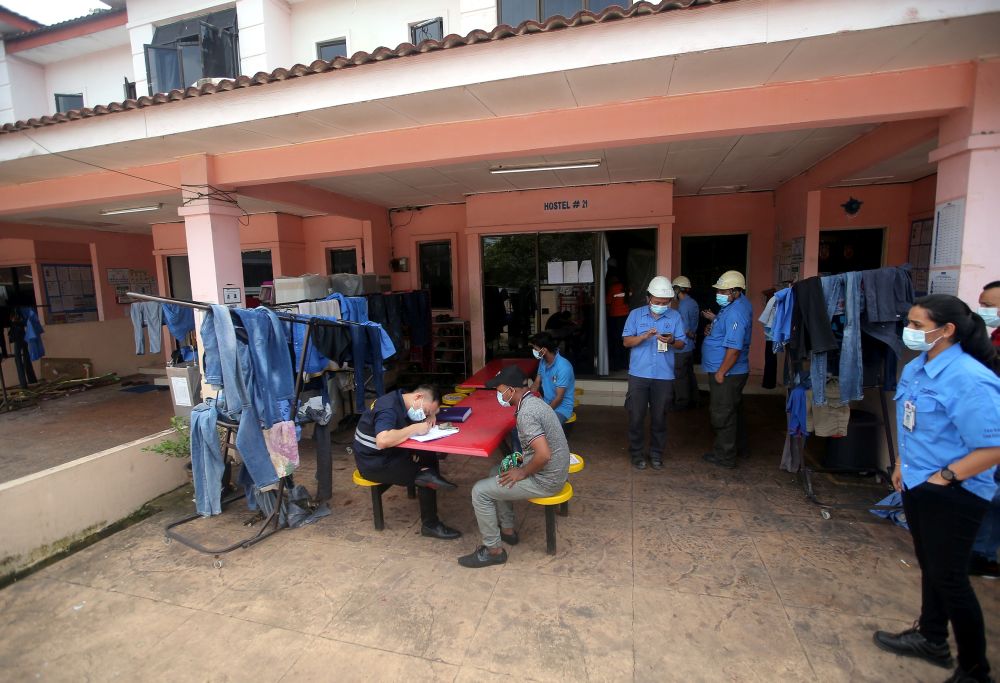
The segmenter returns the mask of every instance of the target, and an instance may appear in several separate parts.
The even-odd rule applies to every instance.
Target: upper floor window
[[[557,15],[570,17],[582,10],[587,10],[596,13],[614,5],[621,7],[629,7],[632,0],[498,0],[498,11],[500,23],[515,26],[527,20],[543,21],[548,18]]]
[[[443,39],[443,19],[438,17],[410,25],[410,41],[413,45],[417,45],[421,42],[428,39],[439,40]]]
[[[55,94],[55,104],[57,113],[64,113],[69,111],[82,109],[84,105],[83,94]]]
[[[327,61],[331,61],[337,57],[347,57],[346,37],[335,39],[317,43],[317,58]]]
[[[235,8],[157,27],[151,44],[145,46],[149,92],[153,94],[190,87],[203,78],[235,78],[239,72],[238,34]]]

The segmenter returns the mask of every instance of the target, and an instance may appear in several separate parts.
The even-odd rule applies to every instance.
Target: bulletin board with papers
[[[45,321],[51,324],[93,321],[98,319],[96,297],[92,267],[88,264],[43,264],[41,267],[48,311]]]

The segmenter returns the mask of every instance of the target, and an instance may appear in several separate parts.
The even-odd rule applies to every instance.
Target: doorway
[[[846,272],[869,270],[882,268],[885,228],[866,228],[864,229],[836,230],[825,230],[820,232],[818,263],[818,271],[821,276],[833,275]]]
[[[718,312],[713,285],[721,274],[730,270],[735,270],[748,277],[747,269],[749,256],[749,238],[747,234],[729,234],[731,235],[681,236],[681,270],[673,276],[684,274],[692,282],[691,296],[698,304],[700,310],[710,309],[714,312]],[[706,320],[700,317],[698,327],[694,363],[700,363],[700,352]]]

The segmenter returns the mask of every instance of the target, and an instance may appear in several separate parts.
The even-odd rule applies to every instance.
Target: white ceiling
[[[129,35],[126,26],[122,24],[105,30],[83,35],[17,52],[15,56],[40,64],[48,64],[76,58],[82,55],[130,45]]]
[[[496,175],[489,173],[490,166],[500,164],[500,159],[456,165],[313,180],[309,184],[359,199],[391,207],[463,202],[466,195],[489,192],[670,179],[675,179],[675,195],[686,195],[768,190],[797,175],[874,127],[871,124],[687,141],[502,160],[505,165],[552,162],[599,157],[603,162],[597,168]],[[920,154],[900,160],[912,163]],[[921,158],[926,165],[926,151]]]

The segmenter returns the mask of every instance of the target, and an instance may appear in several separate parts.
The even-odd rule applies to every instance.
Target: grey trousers
[[[726,376],[721,385],[716,382],[712,373],[709,373],[711,426],[715,435],[714,452],[718,459],[729,464],[736,464],[738,452],[747,450],[748,444],[742,408],[742,393],[748,378],[747,374]]]
[[[645,423],[647,412],[651,412],[650,421],[650,447],[649,451],[651,460],[661,460],[666,444],[667,421],[666,412],[672,401],[674,381],[642,378],[629,375],[627,393],[625,403],[629,419],[628,437],[630,458],[634,462],[642,460],[645,441]]]
[[[675,374],[674,389],[674,405],[681,410],[693,406],[697,403],[698,395],[697,382],[694,371],[694,352],[676,352],[674,357],[675,363],[674,370]]]
[[[490,476],[477,482],[473,487],[471,495],[474,510],[484,545],[490,548],[500,547],[501,543],[500,532],[501,528],[513,529],[515,521],[513,501],[550,496],[558,492],[541,487],[532,475],[508,488],[498,482],[498,468],[493,468]]]

